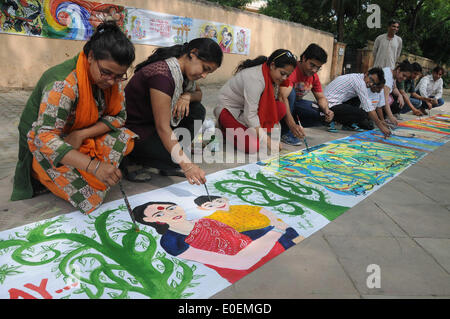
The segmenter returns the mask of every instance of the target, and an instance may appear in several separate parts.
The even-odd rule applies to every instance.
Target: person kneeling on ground
[[[71,59],[46,71],[42,76],[30,97],[22,114],[19,125],[19,157],[14,178],[14,185],[11,201],[29,198],[46,188],[56,195],[68,201],[82,212],[88,214],[100,206],[110,187],[118,183],[123,175],[118,167],[123,157],[132,150],[136,134],[123,127],[126,116],[123,89],[120,82],[127,79],[127,71],[135,57],[134,46],[114,22],[106,22],[100,25],[78,55]]]
[[[398,82],[402,82],[411,76],[413,70],[411,65],[408,60],[404,60],[403,62],[396,66],[393,70],[388,67],[383,68],[384,75],[386,83],[384,89],[384,94],[386,102],[384,108],[378,108],[377,112],[380,119],[384,121],[385,115],[387,118],[385,121],[388,125],[394,127],[398,126],[398,120],[402,119],[399,113],[404,107],[405,101],[403,96],[398,89],[396,83]]]
[[[176,137],[174,128],[186,128],[190,135],[189,146],[196,134],[193,128],[202,126],[193,124],[195,120],[203,121],[205,114],[204,107],[199,103],[190,103],[191,99],[198,102],[201,98],[201,91],[197,90],[186,94],[189,86],[193,86],[194,81],[204,78],[221,66],[223,55],[221,48],[215,41],[208,38],[197,38],[185,44],[156,49],[152,55],[145,61],[137,65],[134,74],[125,89],[127,114],[126,127],[136,132],[139,136],[134,149],[123,166],[128,180],[135,182],[147,182],[151,177],[147,167],[159,168],[160,174],[165,175],[185,176],[190,184],[202,184],[206,182],[204,171],[190,160],[181,147],[180,142],[185,136]],[[145,167],[138,170],[131,171],[132,163],[136,163]]]
[[[360,125],[367,121],[367,116],[370,118],[386,137],[390,136],[391,132],[384,122],[379,119],[374,106],[369,98],[367,88],[378,87],[385,83],[383,70],[379,68],[373,68],[363,74],[352,73],[339,76],[327,85],[324,91],[325,96],[329,102],[329,104],[334,113],[334,117],[335,121],[341,123],[345,129],[360,131]],[[359,98],[358,107],[348,102],[356,97]]]
[[[327,54],[321,47],[312,42],[302,54],[293,72],[280,88],[280,99],[288,106],[285,118],[281,123],[282,131],[282,135],[281,139],[284,143],[292,145],[301,145],[301,141],[297,136],[305,135],[302,127],[308,127],[320,125],[331,122],[333,118],[334,114],[328,106],[328,102],[323,93],[322,86],[317,73],[327,61]],[[303,99],[311,90],[317,102],[318,107],[314,107],[312,101]],[[299,118],[300,123],[297,123]],[[296,125],[301,123],[301,126]]]
[[[416,62],[411,64],[412,69],[409,77],[405,81],[401,82],[397,81],[396,85],[399,91],[403,97],[405,103],[404,107],[399,111],[403,114],[412,111],[414,115],[419,116],[425,115],[421,112],[420,107],[422,103],[420,99],[421,97],[415,93],[415,81],[422,73],[422,68],[420,64]]]
[[[215,108],[214,113],[227,141],[233,141],[236,148],[247,153],[257,153],[263,144],[270,151],[278,151],[272,143],[272,137],[269,137],[268,132],[278,125],[279,121],[285,116],[287,107],[283,102],[276,100],[280,86],[294,70],[297,61],[289,50],[277,49],[268,57],[260,56],[252,60],[248,59],[239,64],[232,78],[227,81],[220,91],[219,96],[219,106]]]
[[[432,108],[441,106],[445,103],[442,97],[443,91],[443,82],[442,77],[444,74],[444,70],[442,66],[437,66],[432,70],[432,74],[424,76],[419,82],[416,88],[416,93],[423,98],[421,107],[421,111],[426,115],[426,109],[431,110]]]

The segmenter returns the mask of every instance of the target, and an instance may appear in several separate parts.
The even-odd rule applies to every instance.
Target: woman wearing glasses
[[[184,145],[190,145],[205,116],[205,108],[199,103],[193,106],[192,101],[201,101],[201,91],[193,89],[196,81],[215,71],[221,65],[223,56],[221,48],[214,40],[207,38],[197,38],[185,44],[162,48],[158,48],[148,59],[137,65],[133,76],[125,88],[127,116],[126,127],[137,133],[139,138],[136,142],[134,150],[127,159],[128,164],[124,163],[126,176],[128,180],[136,182],[145,182],[151,179],[149,168],[158,168],[161,175],[170,175],[185,176],[190,184],[204,184],[206,180],[204,171],[192,162],[182,150],[180,142]],[[184,135],[176,137],[177,132]]]
[[[290,51],[283,49],[278,49],[268,57],[260,56],[252,60],[245,60],[237,67],[233,77],[221,88],[219,96],[219,105],[214,111],[226,139],[233,141],[236,148],[247,153],[254,153],[259,151],[261,142],[269,150],[273,150],[271,140],[266,133],[276,126],[286,113],[286,105],[276,99],[280,85],[289,77],[296,65],[296,59]]]
[[[134,47],[114,22],[106,22],[99,25],[96,31],[77,56],[47,70],[42,76],[30,97],[22,114],[19,125],[20,136],[18,161],[14,181],[12,200],[26,199],[48,190],[69,202],[83,213],[88,214],[100,206],[109,188],[120,180],[121,173],[118,167],[123,157],[133,149],[135,134],[124,127],[126,115],[123,90],[121,82],[127,78],[127,71],[135,57]]]

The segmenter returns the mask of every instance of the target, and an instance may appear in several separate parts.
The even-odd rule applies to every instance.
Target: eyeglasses
[[[111,79],[115,81],[124,81],[128,79],[128,77],[127,73],[126,73],[119,75],[115,74],[112,72],[108,70],[103,69],[98,61],[99,60],[96,60],[99,71],[100,71],[101,77],[108,79]]]
[[[289,51],[287,50],[277,56],[272,60],[273,62],[280,57],[286,54],[289,58],[295,58],[295,56]]]
[[[381,84],[380,82],[376,83],[370,75],[368,77],[371,85],[373,86],[377,86],[377,87],[381,85]]]
[[[319,72],[322,68],[322,67],[317,65],[310,61],[308,62],[310,66],[310,68],[314,71],[315,69],[315,72]]]

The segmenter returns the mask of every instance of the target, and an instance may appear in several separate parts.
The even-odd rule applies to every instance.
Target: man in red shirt
[[[305,134],[302,127],[308,127],[321,125],[325,122],[329,123],[332,121],[334,114],[328,107],[328,102],[323,92],[321,84],[317,73],[327,61],[327,54],[321,47],[312,42],[302,54],[295,69],[280,88],[280,99],[288,106],[286,115],[282,124],[282,141],[287,144],[300,146],[301,142],[299,138],[303,138]],[[303,99],[311,90],[317,102],[315,102]],[[297,118],[299,118],[301,123],[297,123]]]

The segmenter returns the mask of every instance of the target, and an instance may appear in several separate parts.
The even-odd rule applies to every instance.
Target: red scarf
[[[263,74],[265,83],[265,88],[261,96],[259,103],[258,114],[260,122],[260,126],[263,128],[269,129],[273,128],[276,123],[278,123],[278,115],[275,97],[274,96],[274,90],[270,74],[270,70],[268,65],[264,62],[262,69]]]

